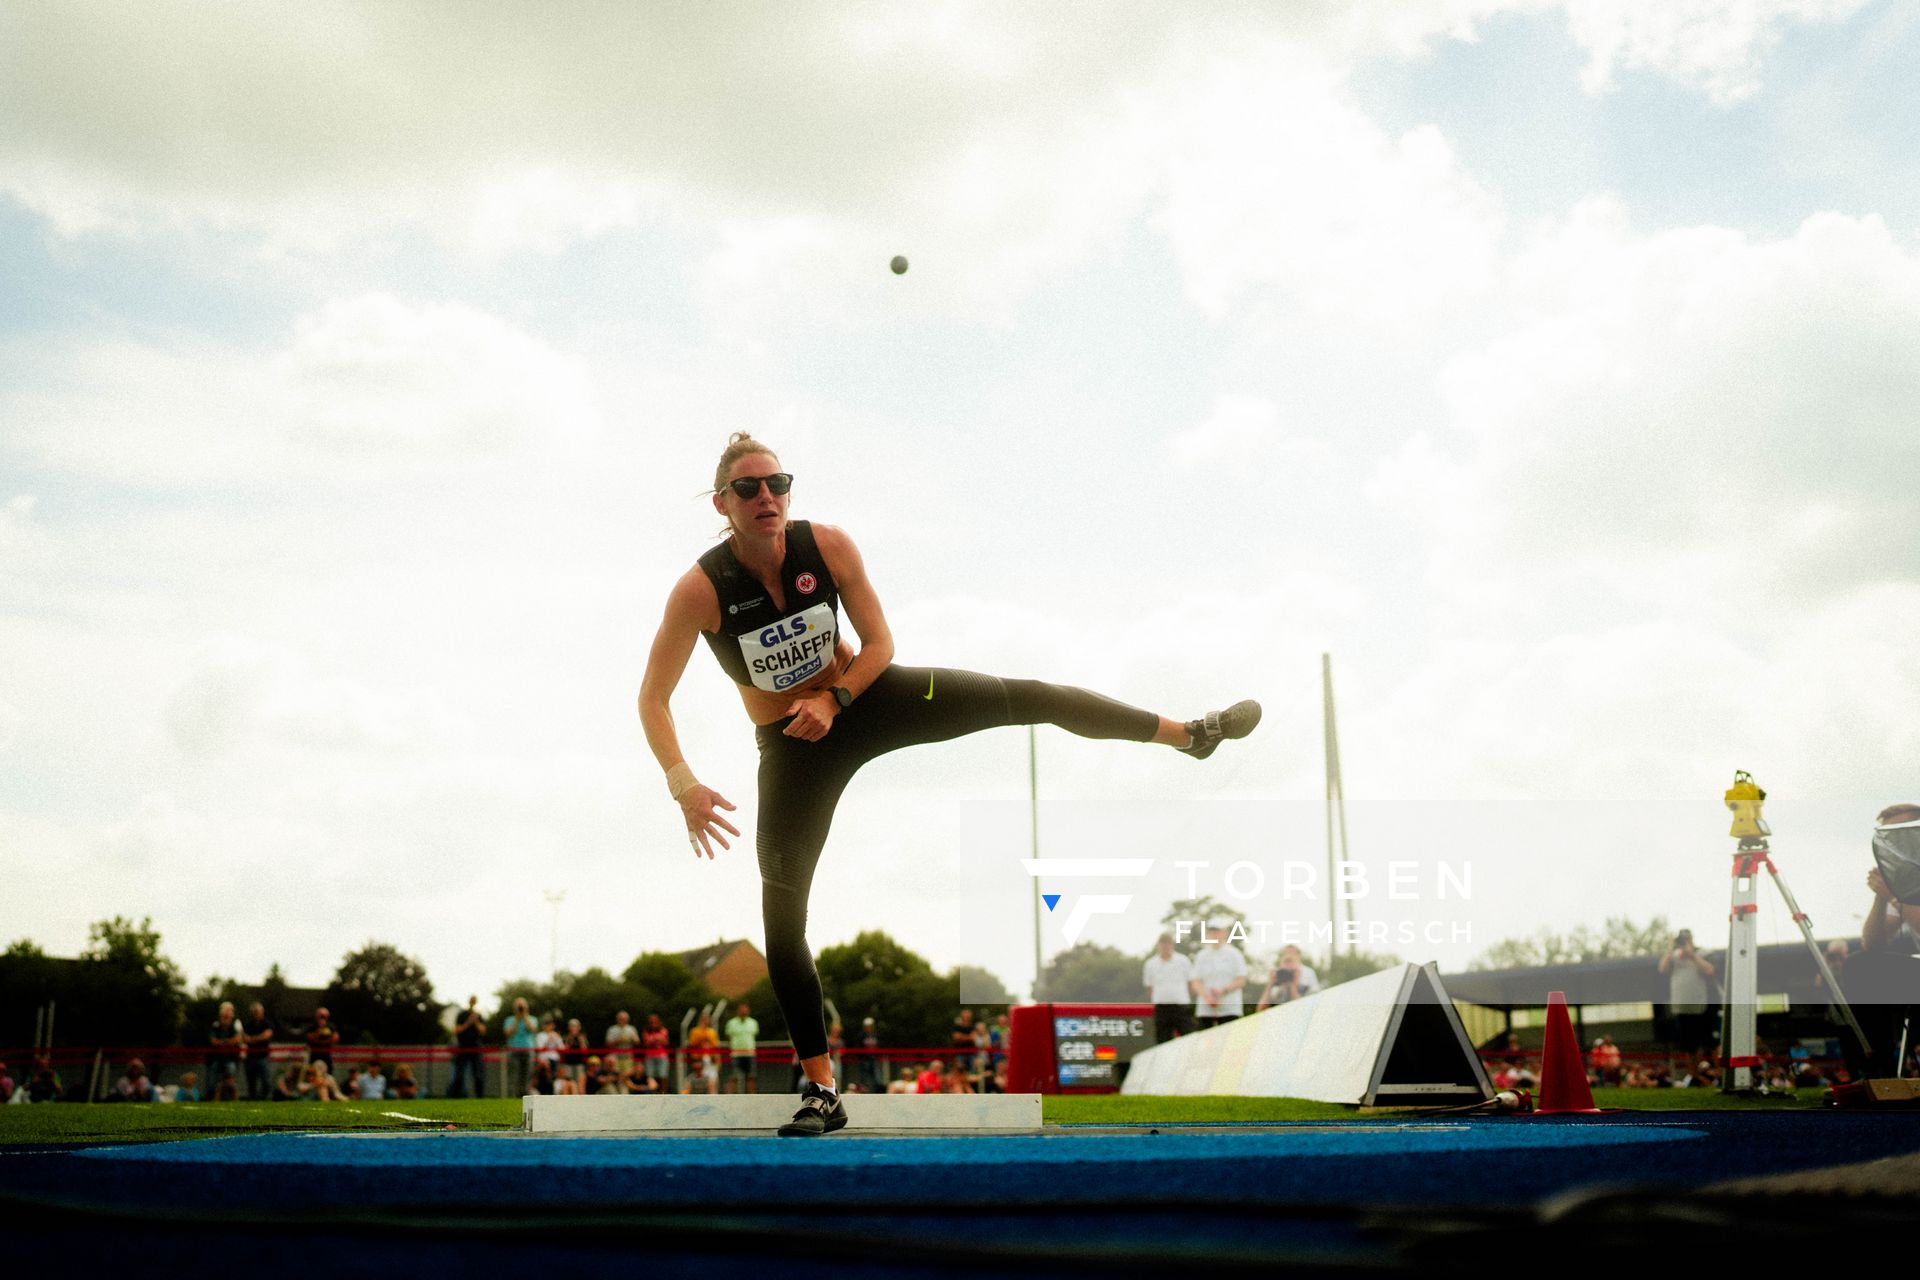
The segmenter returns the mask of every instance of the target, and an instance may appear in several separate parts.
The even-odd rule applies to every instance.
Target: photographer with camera
[[[1842,989],[1873,1048],[1872,1058],[1856,1064],[1857,1053],[1849,1052],[1849,1065],[1871,1077],[1896,1077],[1902,1074],[1901,1044],[1912,1008],[1920,1002],[1920,804],[1893,804],[1878,813],[1872,842],[1875,862],[1866,879],[1874,898],[1863,925],[1862,950],[1849,957]]]
[[[1668,979],[1668,1008],[1671,1027],[1670,1048],[1690,1068],[1704,1052],[1710,1054],[1716,1043],[1715,1017],[1717,974],[1714,964],[1696,949],[1691,930],[1680,930],[1659,961],[1658,972]]]
[[[1321,985],[1316,972],[1305,964],[1298,946],[1290,944],[1283,949],[1258,1002],[1256,1012],[1264,1010],[1273,1005],[1290,1002],[1319,991]]]

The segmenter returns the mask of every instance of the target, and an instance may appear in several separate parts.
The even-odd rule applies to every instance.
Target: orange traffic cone
[[[1579,1043],[1573,1028],[1564,992],[1549,992],[1538,1105],[1533,1114],[1600,1114],[1594,1104]]]

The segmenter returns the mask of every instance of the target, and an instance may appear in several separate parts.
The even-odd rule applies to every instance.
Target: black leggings
[[[1150,741],[1159,727],[1158,716],[1082,689],[953,670],[889,666],[853,704],[839,713],[826,736],[815,743],[783,735],[788,719],[756,728],[760,755],[756,841],[762,881],[766,950],[771,982],[799,1058],[815,1057],[828,1052],[821,987],[805,935],[808,894],[839,798],[861,765],[901,747],[945,741],[992,727],[1050,723],[1087,738]]]

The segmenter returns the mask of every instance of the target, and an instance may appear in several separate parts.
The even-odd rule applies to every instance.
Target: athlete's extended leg
[[[1052,724],[1085,738],[1161,743],[1205,759],[1222,740],[1247,736],[1260,720],[1260,706],[1251,700],[1185,723],[1134,707],[1089,690],[1034,680],[1011,679],[952,669],[889,667],[832,730],[863,739],[856,748],[866,757],[909,746],[948,740],[987,728],[1028,724]]]

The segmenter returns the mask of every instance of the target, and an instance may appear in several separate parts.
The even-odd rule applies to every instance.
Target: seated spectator
[[[941,1087],[941,1092],[951,1094],[965,1094],[974,1092],[974,1079],[962,1060],[956,1059],[947,1069]]]
[[[1619,1047],[1610,1036],[1603,1035],[1594,1040],[1590,1057],[1591,1062],[1599,1077],[1599,1082],[1605,1085],[1614,1085],[1620,1082],[1622,1056]]]
[[[153,1084],[145,1072],[144,1065],[140,1059],[134,1058],[128,1062],[125,1074],[116,1082],[108,1100],[117,1101],[153,1102]]]
[[[416,1100],[419,1095],[419,1086],[413,1074],[410,1064],[404,1063],[397,1064],[391,1080],[389,1091],[391,1097],[398,1100]]]
[[[940,1092],[945,1078],[945,1064],[937,1059],[931,1062],[928,1067],[921,1072],[916,1082],[915,1093],[931,1094]]]
[[[308,1062],[299,1085],[300,1096],[304,1099],[324,1102],[342,1100],[343,1096],[337,1083],[320,1062]]]
[[[908,1094],[916,1092],[916,1074],[912,1066],[901,1066],[898,1077],[888,1083],[886,1091],[890,1094]]]
[[[16,1088],[16,1083],[8,1073],[5,1061],[0,1061],[0,1105],[8,1104],[11,1100]]]
[[[358,1096],[358,1087],[362,1069],[358,1067],[351,1067],[343,1084],[338,1082],[338,1086],[345,1097],[352,1098]]]
[[[198,1102],[202,1100],[197,1074],[192,1071],[183,1072],[175,1093],[175,1100],[181,1102]]]
[[[274,1101],[296,1101],[300,1098],[299,1087],[302,1068],[297,1064],[291,1064],[275,1080],[272,1096]]]
[[[580,1083],[565,1074],[566,1070],[563,1066],[557,1069],[553,1082],[553,1090],[556,1096],[578,1096],[581,1092]]]
[[[620,1092],[619,1078],[610,1060],[595,1055],[588,1058],[586,1066],[586,1079],[583,1092],[594,1095],[614,1095]]]
[[[551,1096],[556,1092],[553,1064],[545,1060],[536,1058],[530,1083],[530,1092],[536,1095]]]
[[[992,1071],[984,1077],[981,1086],[981,1092],[992,1094],[1004,1094],[1009,1091],[1008,1080],[1008,1064],[1003,1056],[994,1061]]]
[[[389,1081],[384,1076],[382,1066],[377,1062],[366,1064],[360,1074],[357,1083],[356,1096],[365,1101],[380,1101],[385,1099]]]

